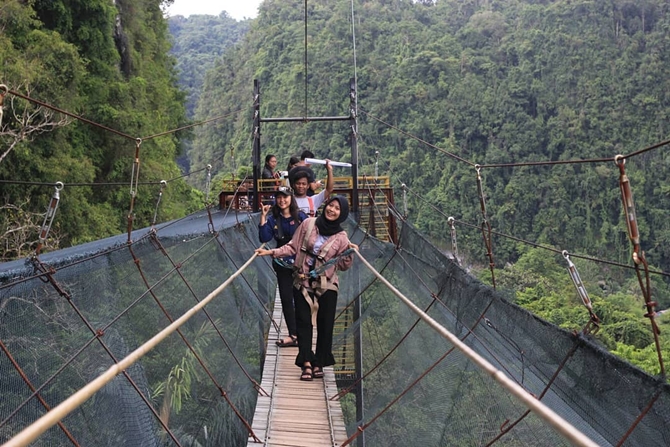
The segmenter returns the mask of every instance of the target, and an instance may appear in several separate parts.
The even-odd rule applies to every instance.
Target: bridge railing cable
[[[523,349],[510,337],[503,331],[496,328],[489,318],[485,318],[486,313],[494,302],[493,298],[489,300],[489,304],[482,309],[479,316],[470,327],[448,308],[440,296],[450,294],[441,289],[434,293],[415,269],[414,265],[423,261],[419,258],[414,257],[410,263],[402,254],[402,241],[395,250],[389,261],[398,256],[403,262],[403,266],[398,266],[402,270],[411,273],[432,297],[431,301],[423,312],[427,313],[435,303],[439,303],[466,332],[461,338],[463,342],[469,337],[482,348],[486,351],[486,355],[495,360],[511,378],[515,376],[505,363],[491,350],[486,342],[474,331],[483,319],[487,326],[494,329],[499,336],[515,350],[521,359],[521,379],[513,379],[521,386],[527,389],[524,385],[524,376],[525,366]],[[355,380],[355,382],[330,399],[340,399],[354,389],[360,382],[364,381],[387,361],[397,351],[401,349],[401,345],[410,336],[421,320],[419,317],[392,348],[373,366],[368,368],[364,375]],[[358,428],[363,430],[371,425],[380,417],[400,401],[412,388],[416,386],[432,371],[453,352],[453,347],[432,364],[391,400],[388,404],[363,426]],[[548,392],[581,342],[580,337],[575,337],[572,347],[565,356],[563,360],[553,372],[552,377],[546,384],[540,395],[541,398]],[[513,423],[504,425],[497,436],[492,439],[487,445],[492,445],[509,432],[531,412],[527,411]],[[375,389],[374,378],[370,388]],[[388,267],[388,262],[383,266],[382,271]],[[368,331],[373,331],[373,327],[368,326]],[[366,289],[372,285],[374,281],[369,283]],[[365,291],[361,291],[357,296],[361,294]],[[407,347],[403,350],[407,353]],[[415,280],[410,280],[413,284]],[[373,305],[368,302],[368,306]]]

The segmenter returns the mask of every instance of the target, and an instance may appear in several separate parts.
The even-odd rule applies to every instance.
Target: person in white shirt
[[[319,208],[330,196],[334,188],[333,173],[333,169],[330,164],[330,160],[326,159],[327,181],[326,188],[316,195],[309,197],[306,195],[309,188],[310,173],[311,169],[305,166],[298,166],[293,168],[289,173],[289,180],[294,192],[294,197],[299,209],[310,217],[314,217]]]
[[[314,173],[311,169],[310,164],[306,163],[306,159],[315,157],[313,153],[308,150],[304,150],[301,154],[299,158],[295,157],[291,157],[288,170],[290,176],[291,171],[294,167],[298,167],[300,166],[310,168],[308,172],[310,175],[308,180],[309,182],[309,186],[306,193],[307,196],[315,196],[315,190],[319,189],[323,186],[321,181],[316,179]]]

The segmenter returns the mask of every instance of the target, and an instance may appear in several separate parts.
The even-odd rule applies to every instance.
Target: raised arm
[[[272,205],[263,205],[259,224],[259,241],[265,243],[271,241],[274,237],[274,231],[273,229],[275,222],[272,216],[267,217]]]
[[[333,168],[331,164],[329,159],[326,159],[327,180],[326,189],[326,198],[329,198],[332,193],[334,189],[333,170]]]

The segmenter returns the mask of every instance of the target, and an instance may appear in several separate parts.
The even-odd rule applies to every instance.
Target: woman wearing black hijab
[[[341,225],[347,219],[349,208],[346,198],[339,196],[335,196],[325,201],[323,214],[316,218],[308,218],[299,226],[290,242],[282,247],[270,250],[257,249],[256,253],[260,256],[270,255],[274,258],[296,255],[295,265],[298,269],[294,294],[299,351],[295,364],[302,369],[301,380],[310,380],[323,377],[323,367],[335,364],[332,348],[333,331],[338,293],[338,279],[336,271],[349,269],[353,262],[353,253],[343,254],[348,249],[358,249],[357,245],[351,243]],[[313,324],[317,326],[316,352],[312,351]],[[331,259],[336,261],[328,264]]]

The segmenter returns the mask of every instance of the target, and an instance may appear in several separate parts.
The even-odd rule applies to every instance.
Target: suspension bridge
[[[635,152],[598,159],[479,165],[417,138],[448,157],[473,168],[483,221],[475,225],[446,216],[456,256],[456,230],[470,227],[481,231],[494,287],[483,285],[428,241],[397,211],[388,182],[358,175],[358,113],[412,139],[416,137],[358,107],[355,77],[350,85],[348,114],[334,117],[309,117],[306,97],[303,117],[267,118],[260,115],[260,87],[254,83],[253,164],[252,193],[243,198],[239,188],[221,193],[219,210],[209,205],[199,212],[176,221],[159,223],[155,215],[151,228],[133,230],[131,218],[138,186],[141,138],[115,132],[135,143],[128,234],[53,252],[41,253],[62,195],[67,194],[67,184],[56,184],[36,253],[27,259],[0,264],[0,441],[3,447],[30,445],[117,446],[305,446],[309,445],[428,446],[664,446],[670,444],[670,389],[666,381],[649,281],[650,271],[641,248],[625,161],[669,143],[665,142]],[[584,330],[569,332],[552,325],[509,302],[496,291],[492,237],[507,237],[491,227],[487,214],[482,169],[574,163],[613,163],[618,167],[623,206],[634,255],[634,268],[638,276],[659,357],[661,377],[651,376],[608,353],[595,342],[591,332],[599,323],[573,264],[569,272],[591,318]],[[257,243],[257,210],[263,196],[259,183],[261,125],[277,122],[346,121],[351,129],[352,177],[335,191],[347,195],[356,213],[347,228],[351,241],[360,246],[355,268],[342,273],[334,345],[338,364],[326,370],[326,380],[304,385],[291,361],[291,349],[277,350],[273,341],[284,335],[275,291],[276,281],[268,260],[253,256]],[[4,86],[2,94],[33,100]],[[83,118],[54,107],[55,111],[95,126]],[[543,247],[566,256],[580,256],[551,247]],[[402,192],[421,196],[402,184]]]
[[[273,342],[284,333],[275,300],[275,279],[267,260],[253,256],[257,243],[257,215],[236,210],[208,208],[192,216],[125,235],[4,264],[0,268],[0,337],[3,354],[0,361],[0,438],[4,446],[41,445],[414,445],[666,445],[669,389],[664,381],[647,375],[599,348],[586,333],[569,333],[542,321],[500,297],[492,288],[478,283],[398,216],[399,231],[396,243],[375,238],[352,219],[346,231],[361,248],[354,270],[342,273],[335,349],[338,365],[326,371],[326,380],[305,386],[291,360],[291,348],[276,349]]]

